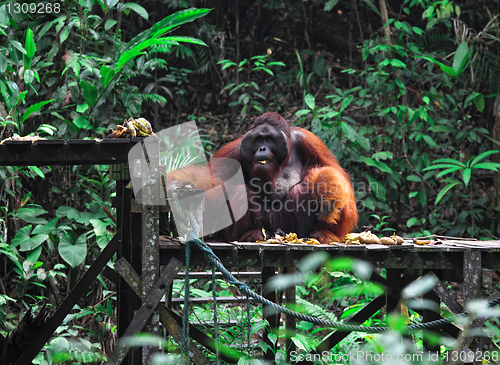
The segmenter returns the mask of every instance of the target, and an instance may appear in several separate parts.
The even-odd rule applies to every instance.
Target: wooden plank
[[[17,361],[14,365],[21,365],[30,364],[35,357],[49,339],[60,324],[79,299],[94,282],[99,274],[116,252],[118,247],[121,242],[121,232],[119,230],[85,273],[53,315],[46,323],[42,329],[38,334],[33,334],[34,339],[24,353]]]
[[[118,343],[113,353],[105,364],[108,365],[120,365],[132,346],[126,342],[126,338],[132,336],[141,332],[155,310],[164,294],[165,290],[173,281],[177,273],[183,264],[174,258],[172,258],[168,266],[163,271],[159,279],[155,282],[148,295],[144,299],[143,305],[141,307],[137,312],[134,318],[125,332],[123,338]]]
[[[56,165],[82,165],[103,164],[107,165],[128,163],[128,153],[135,144],[127,139],[116,143],[102,142],[98,143],[94,140],[69,140],[62,144],[59,139],[57,143],[46,141],[39,141],[33,144],[29,141],[8,141],[0,146],[0,166],[33,166]]]

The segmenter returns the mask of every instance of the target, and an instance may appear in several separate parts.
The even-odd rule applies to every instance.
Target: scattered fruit
[[[139,118],[135,119],[131,118],[123,121],[123,125],[116,125],[117,130],[109,129],[107,138],[123,138],[140,137],[155,136],[150,123],[144,118]]]

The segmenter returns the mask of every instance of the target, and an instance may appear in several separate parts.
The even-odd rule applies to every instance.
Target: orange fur
[[[288,158],[281,166],[276,176],[289,164],[293,166],[294,162],[289,162],[290,155],[294,154],[296,162],[298,157],[302,162],[295,168],[300,170],[302,180],[306,187],[307,191],[301,190],[298,185],[292,186],[285,197],[289,199],[314,199],[319,205],[320,210],[316,218],[314,227],[305,233],[325,243],[341,240],[346,234],[351,232],[357,223],[358,217],[354,193],[351,181],[348,175],[338,163],[335,157],[319,138],[309,131],[301,128],[295,127],[290,128],[284,119],[276,113],[266,113],[258,118],[248,133],[260,125],[268,124],[283,131],[289,144]],[[248,211],[246,215],[230,227],[226,228],[219,236],[227,240],[248,240],[263,239],[261,229],[266,222],[273,227],[281,224],[285,225],[290,219],[294,219],[299,225],[307,220],[311,221],[311,213],[298,212],[294,214],[289,212],[275,212],[270,214],[262,207],[260,211]],[[185,168],[167,174],[167,180],[170,186],[171,181],[193,184],[192,188],[208,190],[223,181],[223,175],[215,171],[211,174],[210,169],[205,165]],[[230,158],[235,159],[242,163],[240,152],[242,136],[224,146],[215,154],[213,158]],[[243,192],[240,197],[249,201],[256,195],[247,188],[247,197]],[[247,174],[244,181],[248,184],[251,177]]]

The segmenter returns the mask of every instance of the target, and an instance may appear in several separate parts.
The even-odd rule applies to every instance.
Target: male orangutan
[[[345,234],[350,233],[357,223],[358,217],[352,184],[347,174],[339,165],[335,157],[316,135],[302,128],[292,127],[277,113],[267,112],[257,118],[246,134],[222,147],[213,157],[219,159],[235,159],[241,164],[246,187],[241,186],[241,192],[237,198],[248,200],[248,210],[244,216],[232,225],[216,233],[215,237],[223,240],[252,241],[264,239],[262,227],[266,230],[267,238],[280,229],[286,233],[295,232],[300,237],[313,237],[324,243],[342,240]],[[208,190],[225,181],[224,164],[214,164],[209,168],[210,163],[204,166],[191,166],[166,174],[169,193],[178,187],[189,186],[196,189]],[[205,198],[210,199],[209,190]]]

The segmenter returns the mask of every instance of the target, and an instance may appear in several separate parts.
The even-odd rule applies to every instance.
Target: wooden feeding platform
[[[143,142],[143,138],[122,139],[80,140],[6,141],[0,148],[0,166],[81,165],[102,164],[111,165],[111,177],[117,181],[117,193],[113,203],[117,210],[118,230],[114,237],[89,268],[64,301],[33,338],[33,342],[23,352],[10,355],[17,365],[30,363],[80,298],[95,281],[98,274],[105,270],[107,262],[117,253],[119,258],[114,267],[121,277],[112,272],[109,277],[117,283],[118,336],[122,337],[140,332],[149,324],[149,331],[158,333],[157,317],[169,332],[180,344],[181,332],[181,318],[168,307],[172,299],[168,289],[178,273],[185,259],[184,243],[160,235],[160,214],[164,208],[136,204],[129,182],[128,153],[135,144]],[[500,241],[482,241],[450,239],[434,245],[417,245],[408,240],[398,246],[337,244],[275,244],[240,242],[207,242],[225,267],[234,271],[246,271],[250,268],[261,268],[261,279],[263,284],[276,274],[277,267],[283,273],[294,273],[301,259],[310,253],[320,251],[328,253],[331,258],[350,257],[369,262],[374,268],[386,270],[386,277],[381,277],[375,269],[369,280],[383,284],[388,290],[360,310],[349,321],[353,323],[362,323],[385,305],[387,311],[398,310],[401,289],[423,275],[434,275],[439,278],[437,286],[424,297],[439,302],[444,302],[453,313],[463,312],[462,304],[455,300],[441,280],[448,280],[463,283],[463,302],[479,298],[482,286],[491,286],[492,271],[500,269]],[[119,343],[108,364],[147,364],[154,349],[146,348],[142,352]],[[190,337],[212,351],[215,347],[213,340],[191,324]],[[317,347],[317,353],[329,349],[349,334],[338,330]],[[294,287],[282,293],[264,293],[265,298],[281,303],[283,295],[287,303],[295,302]],[[202,251],[192,248],[190,261],[191,267],[209,266]],[[195,344],[190,344],[192,361],[197,364],[208,364],[207,360]],[[426,321],[442,318],[437,312],[417,309]],[[481,351],[491,348],[492,344],[488,337],[480,337],[476,348]],[[451,323],[439,329],[457,337],[461,330]],[[281,316],[274,314],[266,316],[273,328],[279,327]],[[241,353],[231,351],[223,355],[226,361],[235,363]],[[287,317],[284,321],[288,329],[295,329],[295,320]],[[167,292],[166,306],[160,302]]]

